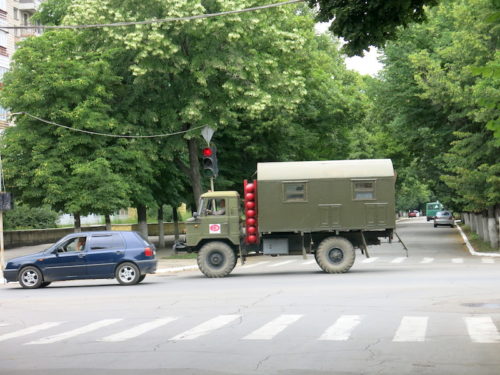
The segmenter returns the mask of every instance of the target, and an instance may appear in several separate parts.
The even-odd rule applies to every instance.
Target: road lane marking
[[[295,260],[286,260],[288,261],[284,261],[272,264],[267,267],[277,267],[287,264],[292,263],[297,261]]]
[[[344,315],[339,318],[334,324],[327,329],[319,339],[319,340],[338,341],[345,341],[349,339],[352,332],[361,322],[362,316],[358,315]]]
[[[429,258],[425,257],[420,263],[422,264],[426,264],[431,263],[434,261],[434,258]]]
[[[314,264],[317,263],[315,259],[311,260],[309,260],[302,263],[304,265]]]
[[[0,327],[4,327],[10,325],[7,323],[0,323]]]
[[[59,325],[63,323],[64,322],[47,322],[45,323],[26,328],[21,330],[6,334],[0,336],[0,342],[6,340],[23,336],[38,332],[39,331],[48,329]]]
[[[452,262],[458,264],[464,263],[464,259],[462,258],[454,258],[453,257]]]
[[[253,264],[245,265],[238,268],[240,269],[246,269],[255,267],[269,263],[271,262],[269,261],[261,261]]]
[[[224,326],[241,317],[241,315],[221,315],[184,332],[169,339],[169,341],[192,340],[204,335],[206,335]]]
[[[56,335],[50,336],[26,343],[25,345],[36,345],[49,344],[65,340],[77,336],[94,331],[99,329],[116,323],[123,319],[106,319],[84,326],[74,330],[69,331]]]
[[[403,317],[394,337],[392,342],[421,342],[425,341],[425,337],[427,329],[428,317]]]
[[[396,258],[389,263],[401,263],[403,262],[408,258],[404,257],[400,257]]]
[[[500,343],[500,335],[496,327],[491,318],[491,317],[482,316],[480,317],[464,317],[468,332],[470,337],[473,342],[480,343]]]
[[[362,260],[362,263],[372,263],[378,260],[380,258],[376,257],[373,257],[369,258]]]
[[[494,264],[495,263],[495,259],[491,258],[481,258],[482,263],[490,264]]]
[[[251,333],[243,338],[245,340],[269,340],[273,338],[287,327],[295,322],[304,315],[282,315],[277,318]]]
[[[124,331],[105,337],[97,341],[108,342],[120,342],[128,340],[139,336],[152,330],[156,329],[176,320],[176,317],[167,317],[167,318],[152,320],[154,321],[144,323]]]

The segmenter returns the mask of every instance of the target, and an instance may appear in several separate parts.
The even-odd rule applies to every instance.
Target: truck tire
[[[207,277],[214,278],[224,277],[230,273],[234,268],[236,264],[236,257],[232,248],[224,242],[215,241],[204,244],[198,253],[197,260],[198,266],[201,272]]]
[[[316,261],[323,271],[330,273],[345,273],[351,268],[355,260],[355,252],[352,243],[343,237],[329,237],[321,242],[316,252]]]

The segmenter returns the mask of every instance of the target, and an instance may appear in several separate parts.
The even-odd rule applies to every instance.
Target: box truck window
[[[375,187],[374,181],[357,181],[353,182],[354,187],[353,192],[354,190],[354,200],[368,200],[375,199],[375,192],[374,185]]]

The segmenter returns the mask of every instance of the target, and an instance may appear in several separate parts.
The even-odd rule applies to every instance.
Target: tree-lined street
[[[238,266],[228,278],[209,280],[196,271],[155,275],[136,287],[121,288],[112,280],[56,283],[44,290],[21,290],[14,284],[1,286],[2,314],[0,321],[0,367],[4,374],[53,373],[77,374],[139,369],[144,373],[225,373],[229,374],[258,373],[329,373],[496,374],[500,365],[497,354],[500,346],[500,295],[496,283],[500,266],[500,258],[470,256],[455,228],[435,228],[423,218],[404,220],[398,224],[398,231],[410,250],[408,259],[399,242],[370,247],[371,258],[366,259],[359,254],[352,270],[347,274],[333,275],[322,273],[312,258],[292,257],[277,258],[263,257],[252,258],[245,266]]]

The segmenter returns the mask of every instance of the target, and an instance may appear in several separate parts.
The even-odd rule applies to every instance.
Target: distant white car
[[[440,225],[449,226],[452,228],[455,226],[455,221],[453,216],[451,212],[449,211],[439,211],[435,214],[437,215],[434,217],[434,226],[435,228]]]

